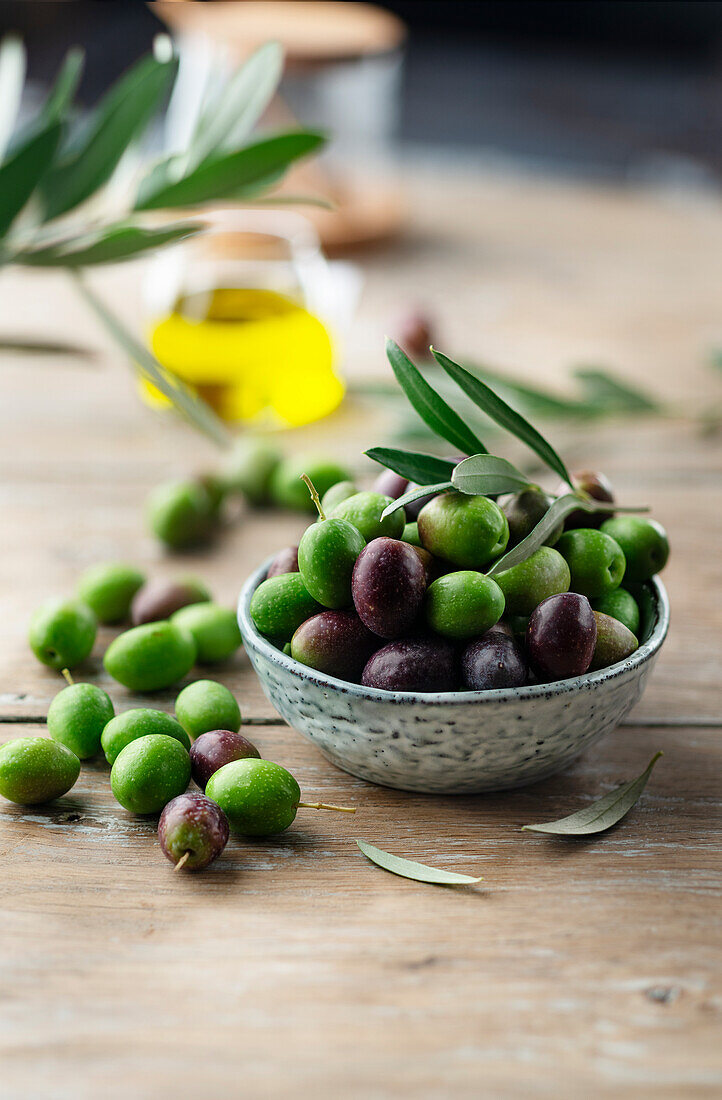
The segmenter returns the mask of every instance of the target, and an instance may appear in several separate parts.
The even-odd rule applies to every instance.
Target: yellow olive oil
[[[292,298],[268,289],[222,287],[207,292],[195,293],[180,298],[169,315],[157,319],[151,324],[150,343],[154,355],[166,369],[196,389],[224,420],[245,421],[270,417],[276,423],[296,427],[332,413],[343,397],[344,387],[334,370],[334,350],[330,335],[320,320]],[[155,403],[166,401],[153,387],[145,385],[146,396]]]

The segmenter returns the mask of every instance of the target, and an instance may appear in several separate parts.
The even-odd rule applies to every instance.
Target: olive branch
[[[220,446],[229,445],[229,432],[210,407],[194,391],[164,369],[146,347],[136,339],[82,277],[83,268],[130,260],[204,231],[203,220],[168,221],[165,211],[198,207],[221,200],[273,203],[272,188],[280,181],[291,163],[316,151],[326,139],[320,133],[299,129],[250,140],[252,131],[276,90],[282,71],[282,50],[276,42],[263,45],[220,87],[206,96],[187,147],[149,163],[141,158],[137,146],[150,123],[167,102],[179,69],[168,36],[157,36],[152,54],[139,59],[107,92],[80,126],[76,122],[75,96],[83,70],[84,52],[76,47],[68,52],[41,109],[26,125],[16,127],[25,78],[26,56],[22,41],[11,35],[0,42],[0,265],[66,269],[85,300],[143,378],[155,385],[190,423]],[[16,350],[48,350],[48,346],[0,338],[0,346]],[[128,187],[125,173],[130,169],[134,180]]]

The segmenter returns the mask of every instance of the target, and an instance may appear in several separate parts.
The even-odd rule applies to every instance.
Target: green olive
[[[58,671],[64,668],[72,669],[82,662],[91,652],[96,637],[97,619],[92,610],[80,600],[68,600],[56,599],[43,604],[34,614],[30,622],[29,641],[32,651],[41,662]]]
[[[158,621],[135,627],[119,635],[109,646],[104,657],[104,665],[107,672],[117,681],[133,691],[153,691],[168,687],[186,675],[192,667],[196,658],[196,644],[189,633],[170,621]]]
[[[198,737],[207,732],[217,730],[229,730],[237,733],[241,727],[241,712],[235,697],[224,685],[210,680],[199,680],[189,685],[180,692],[175,703],[175,712],[178,721],[186,732],[194,738]]]
[[[191,778],[191,766],[189,754],[183,745],[173,737],[161,734],[152,734],[133,741],[121,750],[113,765],[111,772],[111,789],[117,801],[126,809],[135,814],[150,814],[160,812],[170,800],[185,791]]]
[[[190,741],[187,733],[177,720],[163,711],[146,708],[133,708],[114,717],[109,721],[102,732],[101,743],[107,762],[112,765],[125,747],[134,741],[147,736],[160,734],[174,738],[180,742],[186,750],[190,750]]]
[[[307,590],[300,573],[288,573],[269,578],[262,582],[252,596],[249,610],[251,618],[260,633],[280,639],[290,639],[297,628],[308,618],[320,611],[321,607]]]
[[[51,801],[67,793],[75,783],[80,773],[80,761],[70,749],[54,740],[42,737],[16,739],[0,747],[0,795],[12,802],[24,805],[38,804]]]
[[[571,578],[570,569],[565,559],[557,550],[547,546],[541,546],[537,551],[524,561],[495,575],[495,580],[504,593],[507,615],[529,616],[540,603],[549,596],[568,591]]]
[[[394,502],[391,497],[371,491],[364,491],[347,498],[335,507],[330,517],[344,520],[356,528],[367,542],[380,537],[400,538],[405,524],[405,514],[403,508],[397,508],[382,520],[381,516],[385,508]]]
[[[170,622],[191,634],[196,644],[197,654],[196,660],[200,664],[212,664],[226,661],[241,646],[241,637],[235,612],[212,602],[202,602],[189,605],[173,613]]]
[[[425,608],[426,620],[433,630],[445,637],[462,639],[482,635],[499,621],[504,611],[504,596],[496,581],[475,571],[469,570],[446,574],[432,583],[427,590]]]
[[[102,731],[114,717],[114,707],[107,693],[97,686],[89,683],[76,683],[60,691],[53,700],[48,711],[47,720],[48,731],[53,740],[64,745],[81,760],[95,756],[100,751]]]
[[[145,575],[134,567],[125,563],[106,563],[91,567],[79,579],[77,587],[77,595],[94,613],[101,624],[113,624],[129,620],[132,599],[145,582]]]
[[[266,760],[247,758],[233,761],[223,766],[211,776],[206,788],[206,796],[218,804],[227,816],[232,829],[238,833],[249,836],[263,836],[277,834],[288,828],[295,818],[301,796],[300,788],[292,775],[279,765]]]

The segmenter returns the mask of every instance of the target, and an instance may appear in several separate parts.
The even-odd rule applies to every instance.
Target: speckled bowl
[[[246,581],[239,599],[238,619],[246,651],[269,700],[288,723],[316,745],[328,760],[351,774],[388,787],[424,793],[465,794],[520,787],[554,774],[616,726],[639,700],[669,627],[669,604],[664,586],[656,579],[647,586],[648,604],[640,648],[629,658],[602,670],[555,683],[489,691],[428,693],[394,692],[363,687],[319,673],[283,654],[257,631],[248,614],[252,594],[265,577],[271,558]]]

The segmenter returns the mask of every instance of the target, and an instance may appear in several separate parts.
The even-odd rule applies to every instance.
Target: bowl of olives
[[[356,776],[390,787],[427,793],[463,794],[517,787],[551,776],[616,726],[639,700],[668,629],[669,604],[659,577],[670,551],[664,528],[641,513],[648,509],[621,505],[603,475],[588,472],[572,475],[548,442],[487,386],[445,356],[435,353],[438,363],[478,406],[532,448],[564,481],[559,491],[548,493],[506,459],[490,454],[476,435],[431,387],[396,345],[389,346],[389,361],[417,412],[450,443],[463,448],[468,457],[446,458],[379,447],[365,453],[387,468],[370,489],[360,491],[351,481],[328,487],[321,500],[310,478],[301,475],[319,512],[296,546],[284,548],[246,580],[239,599],[238,620],[245,647],[266,695],[287,722],[313,742],[330,761]]]

